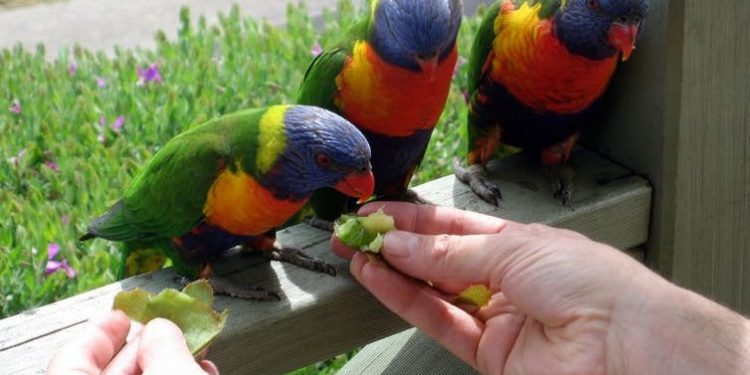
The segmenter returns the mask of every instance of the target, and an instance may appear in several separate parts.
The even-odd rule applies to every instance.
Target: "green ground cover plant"
[[[331,43],[348,28],[360,12],[349,0],[340,2],[337,11],[324,13],[322,27],[316,27],[303,5],[289,7],[287,25],[276,27],[241,14],[237,8],[220,17],[218,24],[208,26],[203,18],[191,21],[188,9],[183,9],[177,39],[170,40],[161,32],[156,35],[158,43],[156,50],[116,50],[113,56],[72,46],[50,62],[42,45],[31,53],[19,47],[0,51],[0,318],[8,316],[113,282],[120,259],[117,244],[99,240],[83,243],[77,241],[91,217],[104,211],[123,191],[139,168],[170,138],[191,126],[240,109],[292,101],[308,63],[320,47]],[[464,21],[459,40],[461,58],[449,99],[413,185],[451,173],[453,158],[461,148],[459,128],[464,118],[465,63],[479,18]],[[331,373],[347,359],[343,356],[319,367],[299,370],[298,374]]]

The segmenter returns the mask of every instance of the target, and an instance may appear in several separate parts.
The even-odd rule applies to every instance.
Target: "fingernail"
[[[387,255],[395,257],[405,258],[411,256],[411,252],[419,246],[419,238],[415,235],[407,232],[399,231],[390,231],[385,236],[383,250]]]

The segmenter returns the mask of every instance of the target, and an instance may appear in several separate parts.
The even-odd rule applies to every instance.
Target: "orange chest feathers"
[[[279,226],[285,222],[301,209],[307,200],[292,201],[282,200],[274,197],[272,193],[262,186],[251,176],[239,170],[235,172],[225,169],[218,177],[209,191],[204,208],[204,214],[210,223],[237,235],[259,235]]]
[[[348,60],[336,80],[338,91],[334,101],[344,116],[360,128],[377,133],[401,137],[408,136],[419,130],[433,129],[441,114],[447,98],[458,54],[455,47],[451,54],[441,62],[433,78],[422,72],[414,72],[392,65],[381,59],[373,49],[365,42],[359,42],[354,45],[353,55]]]
[[[542,4],[529,6],[526,2],[517,8],[509,1],[505,1],[495,24],[495,38],[491,55],[485,67],[494,81],[500,83],[516,98],[524,104],[537,111],[564,114],[577,113],[587,108],[603,94],[617,65],[617,56],[600,60],[590,60],[580,56],[571,54],[554,34],[554,25],[552,20],[542,20],[537,16]]]

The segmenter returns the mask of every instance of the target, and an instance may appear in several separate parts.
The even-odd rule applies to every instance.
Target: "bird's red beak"
[[[622,61],[625,61],[629,59],[635,47],[635,41],[638,34],[639,24],[625,24],[616,22],[612,24],[609,33],[609,42],[622,53]]]
[[[363,172],[357,172],[349,174],[336,184],[335,189],[346,195],[360,198],[358,203],[364,203],[374,192],[375,183],[373,174],[370,170]]]
[[[427,59],[416,59],[422,71],[427,74],[431,82],[434,80],[439,64],[439,56],[435,56],[435,57]]]

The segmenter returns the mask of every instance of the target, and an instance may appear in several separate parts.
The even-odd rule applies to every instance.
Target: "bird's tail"
[[[126,216],[124,206],[122,200],[119,200],[102,215],[92,220],[87,229],[87,233],[78,239],[84,241],[98,237],[113,241],[134,241],[139,239],[139,233],[133,229]]]

